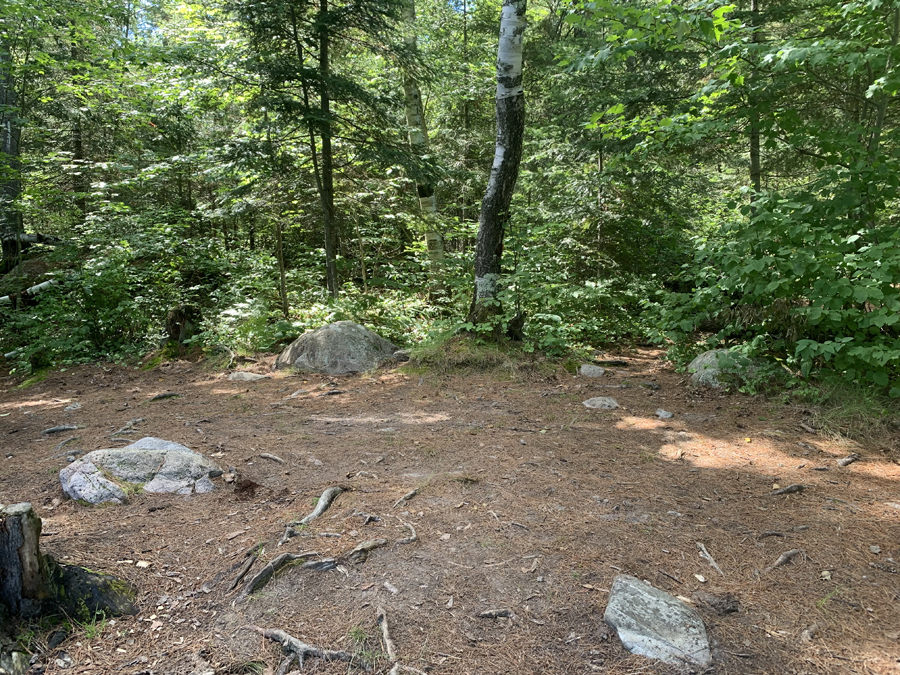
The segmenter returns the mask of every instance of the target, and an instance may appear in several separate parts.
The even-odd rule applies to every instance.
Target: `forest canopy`
[[[900,242],[898,238],[900,1],[821,3],[804,0],[663,2],[612,0],[586,2],[470,0],[206,0],[7,0],[0,9],[0,348],[19,370],[146,353],[166,342],[173,317],[194,327],[178,339],[199,347],[268,351],[330,320],[353,319],[406,346],[463,330],[492,340],[511,334],[525,349],[554,354],[655,341],[679,362],[709,348],[731,347],[760,364],[757,378],[843,378],[900,396]],[[491,269],[478,267],[476,251],[498,162],[510,156],[497,72],[503,61],[503,8],[521,13],[523,124],[520,151],[505,202],[495,203]],[[473,283],[491,274],[490,312],[473,312]]]

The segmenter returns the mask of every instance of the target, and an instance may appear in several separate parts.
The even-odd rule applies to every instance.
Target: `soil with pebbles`
[[[900,664],[900,466],[876,450],[810,433],[802,411],[758,397],[694,391],[651,350],[618,356],[627,363],[598,378],[574,377],[562,371],[517,377],[501,374],[415,374],[398,370],[335,378],[278,373],[260,382],[231,381],[202,362],[177,361],[147,371],[121,366],[86,366],[55,373],[23,390],[11,376],[0,381],[0,503],[31,501],[44,522],[42,549],[64,561],[125,577],[139,588],[139,615],[75,629],[60,646],[47,650],[48,631],[40,627],[28,643],[49,673],[141,673],[274,672],[282,659],[280,647],[245,627],[279,628],[313,646],[355,652],[382,673],[390,669],[374,614],[383,606],[402,664],[431,673],[669,673],[673,669],[626,652],[601,619],[614,575],[627,572],[694,603],[706,624],[718,673],[896,673]],[[64,499],[57,474],[71,454],[124,444],[109,437],[135,418],[143,419],[117,438],[153,436],[179,442],[236,470],[233,483],[218,477],[214,493],[192,496],[137,494],[123,506],[87,507]],[[308,552],[308,559],[338,558],[338,567],[324,572],[288,566],[261,590],[238,602],[241,585],[229,590],[250,549],[259,553],[248,579],[278,554]],[[328,511],[279,548],[286,524],[308,514],[325,487],[345,488]],[[340,558],[363,540],[388,539],[359,564]],[[349,665],[310,658],[303,672],[346,673]],[[588,410],[582,400],[612,395],[619,409]],[[790,564],[766,571],[789,548],[803,550]],[[63,423],[84,428],[48,436],[41,431]],[[63,671],[55,660],[65,650],[75,665]],[[716,561],[724,576],[699,554],[699,541]],[[770,493],[794,483],[806,488],[783,496]],[[397,543],[409,534],[404,521],[415,527],[418,542]],[[855,451],[861,460],[842,468],[837,461]],[[273,356],[248,368],[268,374]],[[500,609],[509,617],[480,618],[482,611]],[[659,408],[676,413],[672,419],[658,419]],[[150,401],[163,392],[182,396]],[[393,505],[414,488],[416,496]]]

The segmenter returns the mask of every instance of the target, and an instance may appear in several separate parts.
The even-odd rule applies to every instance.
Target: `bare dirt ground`
[[[24,390],[11,377],[0,381],[0,503],[31,501],[44,522],[42,549],[61,560],[125,577],[138,588],[139,615],[74,629],[62,645],[39,656],[48,673],[177,673],[274,672],[282,658],[279,646],[244,627],[278,628],[321,648],[357,651],[383,673],[390,668],[375,615],[384,606],[402,664],[439,675],[503,673],[671,673],[673,669],[628,653],[602,620],[609,588],[616,574],[629,573],[694,603],[707,625],[717,673],[897,673],[900,663],[900,465],[877,450],[811,433],[803,411],[760,398],[693,391],[651,350],[620,355],[627,363],[594,380],[543,369],[531,374],[416,374],[393,370],[341,378],[279,374],[259,382],[231,382],[204,363],[174,362],[146,371],[118,366],[86,366],[55,373]],[[184,444],[237,471],[237,481],[202,496],[137,494],[123,506],[87,507],[63,498],[57,475],[68,453],[122,445],[109,437],[133,418],[143,418],[130,438],[154,436]],[[338,558],[339,568],[324,572],[288,567],[259,592],[237,602],[241,588],[229,591],[249,548],[264,545],[247,579],[280,553],[311,552],[309,559]],[[328,511],[280,548],[276,545],[288,522],[306,515],[329,486],[346,488]],[[378,537],[389,541],[360,563],[340,558],[358,544]],[[361,672],[356,666],[310,658],[304,673]],[[599,395],[617,398],[618,410],[589,410],[581,401]],[[791,563],[767,572],[781,552],[801,549]],[[62,423],[85,427],[50,437],[41,431]],[[33,650],[46,649],[47,632],[37,631],[29,644]],[[489,609],[510,609],[511,618],[479,618]],[[774,497],[772,490],[795,483],[807,489]],[[63,649],[75,663],[62,671],[54,660]],[[721,568],[722,576],[698,552],[700,541]],[[836,462],[853,451],[862,459],[844,468]],[[410,533],[402,522],[413,524],[418,542],[396,543]],[[670,421],[656,418],[658,407],[676,413]],[[267,373],[272,358],[247,367]],[[165,391],[183,396],[150,402]],[[393,505],[414,488],[416,496]],[[72,434],[80,438],[56,450]]]

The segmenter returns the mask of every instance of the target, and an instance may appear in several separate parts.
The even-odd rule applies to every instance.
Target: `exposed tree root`
[[[806,486],[799,484],[794,484],[770,492],[770,495],[774,496],[778,495],[782,495],[800,492],[805,489]]]
[[[316,505],[313,511],[301,520],[290,523],[291,526],[301,524],[307,524],[322,515],[330,506],[336,497],[340,495],[344,490],[340,487],[330,487],[323,492]]]
[[[121,428],[109,434],[110,437],[119,435],[120,434],[135,433],[134,426],[144,421],[144,418],[133,418],[128,422]]]
[[[361,563],[365,561],[371,551],[384,546],[390,543],[385,539],[375,539],[362,542],[343,557],[347,561],[351,563]]]
[[[392,508],[396,508],[401,502],[410,500],[418,494],[418,488],[416,488],[399,498],[392,506]]]
[[[778,568],[791,562],[793,558],[803,552],[799,549],[794,549],[783,552],[775,562],[764,570],[764,573],[768,573]]]
[[[398,518],[402,524],[404,526],[410,530],[410,536],[399,540],[395,543],[402,544],[410,544],[416,542],[418,539],[417,534],[414,528],[411,524],[404,521]]]
[[[401,671],[410,672],[419,675],[428,675],[422,671],[415,668],[398,663],[397,661],[399,657],[397,651],[396,646],[390,636],[386,613],[383,607],[378,607],[376,611],[376,621],[381,628],[385,651],[389,659],[393,664],[387,675],[399,675]]]
[[[357,665],[367,671],[372,669],[371,665],[360,659],[356,655],[346,651],[323,649],[307,644],[279,629],[266,629],[253,625],[244,626],[244,628],[255,632],[270,640],[280,643],[285,651],[294,654],[302,669],[306,657],[318,658],[328,661],[343,661]]]
[[[278,556],[271,561],[246,584],[235,602],[241,602],[250,595],[260,590],[269,583],[276,573],[289,564],[308,558],[310,553],[295,554],[285,553]],[[336,568],[337,562],[333,559],[324,559],[316,561],[309,561],[300,566],[301,568],[316,571],[326,571]]]

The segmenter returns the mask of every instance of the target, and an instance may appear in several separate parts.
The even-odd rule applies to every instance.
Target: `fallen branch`
[[[400,544],[409,544],[413,543],[417,541],[417,534],[412,524],[406,522],[398,518],[403,526],[404,526],[410,530],[411,536],[399,540],[395,543]]]
[[[787,536],[783,533],[778,531],[765,531],[758,536],[758,541],[768,537],[780,537],[784,538]]]
[[[385,546],[389,543],[387,539],[374,539],[362,542],[344,556],[345,560],[351,563],[360,563],[365,562],[370,552],[378,548]]]
[[[60,283],[58,280],[52,279],[31,287],[20,293],[8,295],[0,297],[0,305],[14,304],[14,298],[26,298],[37,294],[51,287]]]
[[[514,618],[513,610],[502,608],[504,609],[496,609],[486,610],[477,615],[480,618]]]
[[[774,496],[778,495],[782,495],[800,492],[806,488],[806,486],[801,484],[793,484],[770,492],[770,495]]]
[[[398,499],[392,506],[392,508],[396,508],[401,502],[410,500],[418,494],[418,487],[409,492]]]
[[[857,453],[853,453],[838,461],[837,465],[841,467],[845,467],[855,462],[860,459],[860,455]]]
[[[715,560],[707,550],[703,543],[699,542],[695,542],[700,552],[700,556],[709,562],[710,565],[724,577],[726,576]]]
[[[372,669],[371,665],[360,659],[354,654],[341,650],[331,650],[323,649],[307,644],[279,629],[264,629],[254,625],[248,625],[243,627],[255,632],[270,640],[280,643],[285,650],[294,654],[298,660],[300,668],[302,668],[306,657],[320,658],[326,661],[344,661],[350,663],[356,663],[368,672]]]
[[[793,558],[802,553],[801,549],[792,549],[781,554],[775,562],[764,570],[764,573],[768,573],[778,568],[791,562]]]
[[[290,523],[291,526],[301,524],[307,524],[322,515],[330,506],[336,497],[340,495],[344,490],[340,487],[330,487],[325,490],[320,497],[313,511],[301,520]]]
[[[128,422],[120,429],[109,434],[110,437],[115,436],[119,434],[126,433],[135,433],[134,426],[144,421],[144,418],[134,418]]]
[[[273,454],[264,452],[259,454],[259,458],[267,459],[276,462],[280,464],[285,464],[285,460]]]
[[[228,590],[229,593],[235,590],[241,581],[249,571],[257,559],[257,555],[250,554],[240,569],[237,575]]]

